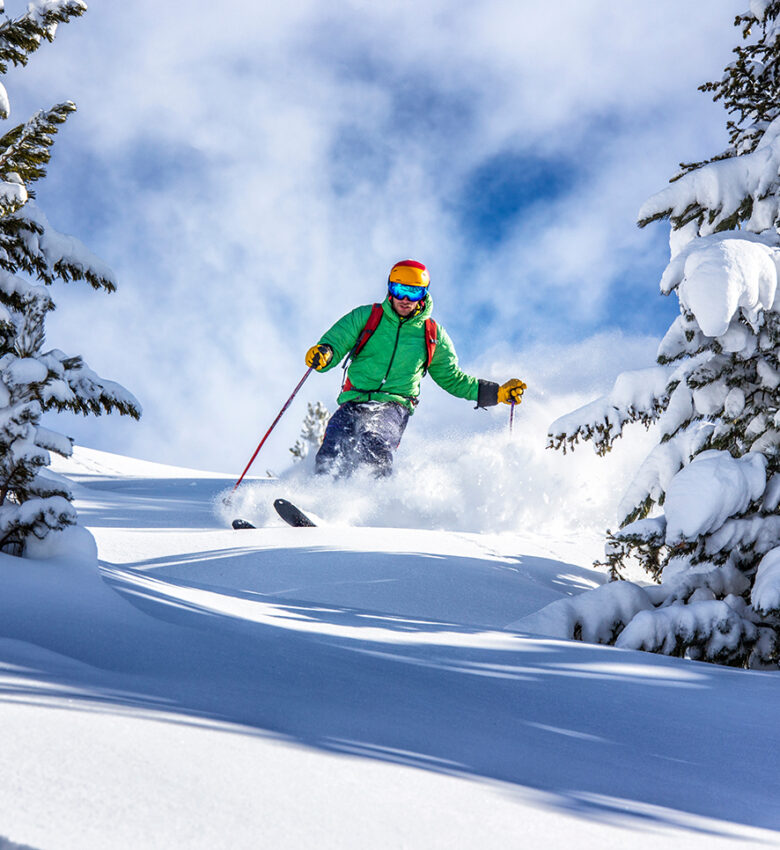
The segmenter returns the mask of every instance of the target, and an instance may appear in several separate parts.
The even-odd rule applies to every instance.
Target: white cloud
[[[84,353],[94,369],[124,382],[146,405],[143,423],[119,428],[71,421],[71,432],[92,445],[190,465],[239,469],[303,371],[302,353],[333,320],[353,306],[381,297],[386,270],[401,256],[418,256],[432,267],[439,316],[467,351],[486,349],[519,327],[554,340],[575,324],[584,333],[604,320],[616,276],[655,241],[632,221],[639,204],[670,177],[678,161],[714,154],[725,140],[723,112],[695,90],[700,82],[718,76],[738,36],[730,21],[742,5],[731,0],[618,4],[604,0],[568,0],[556,4],[427,0],[382,3],[250,2],[169,4],[142,0],[131,4],[93,1],[86,16],[62,28],[54,45],[44,45],[26,70],[8,74],[14,120],[57,99],[74,98],[80,110],[64,129],[39,200],[59,228],[75,232],[118,271],[122,291],[111,298],[69,290],[50,326],[50,344]],[[506,153],[568,158],[581,176],[570,192],[516,220],[496,245],[475,246],[459,217],[464,182],[487,160]],[[304,400],[335,395],[334,379],[314,376],[258,466],[280,467],[296,435]],[[470,321],[473,286],[493,310],[490,324]],[[429,390],[423,403],[444,410],[445,401]],[[461,402],[456,415],[470,421],[469,405]],[[601,369],[614,369],[607,351]]]

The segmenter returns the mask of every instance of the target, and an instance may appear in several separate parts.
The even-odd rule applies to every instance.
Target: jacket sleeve
[[[459,368],[457,355],[452,342],[444,328],[438,325],[437,347],[429,369],[429,373],[436,383],[449,393],[455,396],[476,402],[476,406],[480,408],[496,405],[498,401],[498,384],[493,382],[469,376]]]
[[[341,318],[329,329],[323,334],[317,343],[329,345],[333,350],[333,357],[330,363],[320,372],[325,372],[338,366],[343,359],[353,348],[361,331],[365,326],[371,313],[372,305],[365,305],[356,308]]]
[[[438,385],[447,392],[457,397],[474,401],[478,400],[479,384],[478,379],[465,373],[459,368],[457,355],[452,342],[445,329],[439,325],[438,330],[437,346],[429,368],[429,374]]]

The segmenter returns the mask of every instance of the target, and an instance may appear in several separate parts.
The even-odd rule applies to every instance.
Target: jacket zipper
[[[401,328],[406,319],[402,317],[399,321],[394,345],[386,372],[380,384],[377,388],[370,390],[362,390],[357,387],[351,387],[352,391],[363,392],[367,393],[368,397],[368,401],[371,401],[371,395],[374,393],[384,392],[382,389],[388,377],[392,367],[399,343]],[[412,400],[416,399],[416,397],[401,396]]]
[[[386,373],[376,391],[380,391],[384,385],[388,377],[393,364],[399,342],[400,334],[403,320],[400,320],[397,331],[394,346]]]

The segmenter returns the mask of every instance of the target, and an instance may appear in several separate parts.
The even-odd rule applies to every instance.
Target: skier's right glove
[[[521,403],[523,392],[526,388],[526,384],[521,380],[515,378],[508,381],[501,385],[498,389],[498,402],[510,404]]]
[[[333,349],[328,344],[318,344],[309,349],[305,358],[306,365],[320,371],[329,364],[333,357]]]

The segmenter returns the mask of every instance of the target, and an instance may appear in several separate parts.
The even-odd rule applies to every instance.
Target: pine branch
[[[8,132],[0,139],[0,176],[6,179],[9,173],[17,175],[25,185],[37,181],[46,175],[45,165],[50,161],[51,154],[50,150],[54,143],[53,137],[58,131],[58,127],[65,122],[70,114],[76,110],[75,104],[69,101],[54,106],[48,110],[41,110],[23,125],[19,125]]]
[[[88,367],[81,357],[68,357],[57,350],[43,356],[52,377],[60,380],[62,384],[48,387],[41,399],[44,409],[68,410],[84,415],[117,412],[121,415],[128,415],[137,420],[141,417],[142,407],[134,396],[118,384],[101,377]]]
[[[40,236],[43,232],[43,228],[31,220],[12,216],[0,216],[0,269],[15,275],[21,271],[50,283],[53,279],[46,280],[48,265],[43,255],[39,251],[32,249],[38,242],[31,237]]]
[[[23,209],[13,215],[0,218],[0,268],[15,274],[20,270],[33,275],[48,285],[59,279],[66,282],[84,280],[94,288],[114,292],[116,287],[112,271],[76,239],[59,233],[50,225],[45,215],[33,204],[27,203]]]
[[[112,278],[101,274],[92,269],[65,259],[59,259],[52,267],[53,274],[47,279],[48,275],[43,278],[48,284],[55,278],[68,282],[85,280],[95,291],[102,289],[113,293],[116,289],[116,285]]]
[[[0,25],[0,74],[6,74],[10,63],[16,66],[23,66],[27,64],[30,55],[40,47],[43,40],[53,41],[58,24],[68,22],[71,18],[81,16],[87,9],[86,3],[81,0],[61,0],[44,3],[31,3],[27,12],[18,18],[5,21]]]

